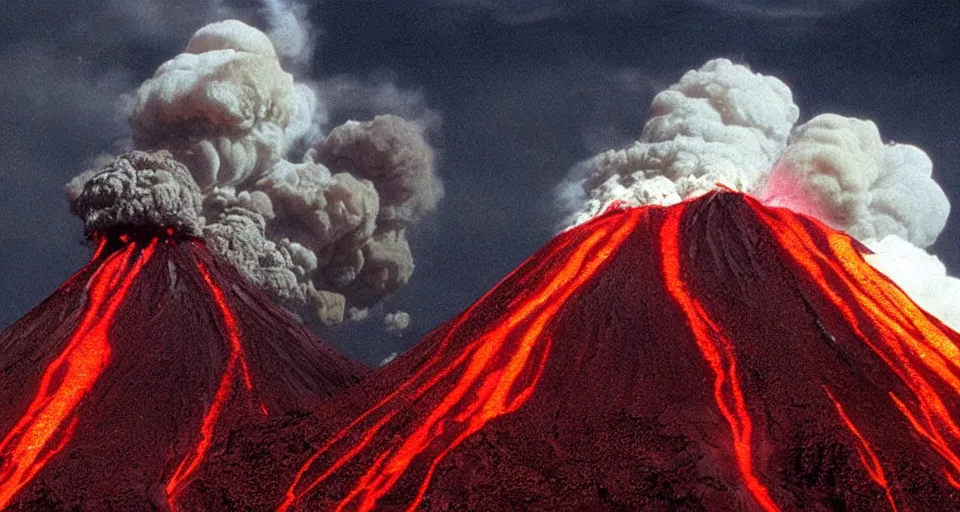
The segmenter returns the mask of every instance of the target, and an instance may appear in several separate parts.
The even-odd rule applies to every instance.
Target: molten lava
[[[253,392],[252,381],[240,338],[236,321],[220,287],[213,280],[205,263],[198,262],[198,269],[220,312],[226,336],[230,343],[230,353],[226,368],[222,375],[212,403],[203,418],[200,429],[201,439],[187,458],[183,459],[167,483],[166,488],[169,508],[176,510],[176,496],[202,461],[210,447],[217,422],[233,388],[234,378],[238,365],[242,372],[246,392]],[[261,409],[266,415],[266,408]]]
[[[896,512],[897,508],[892,496],[884,471],[880,463],[878,458],[868,442],[859,431],[845,413],[841,404],[836,399],[825,385],[824,390],[837,409],[838,413],[850,431],[856,436],[860,443],[862,450],[858,450],[861,462],[872,480],[884,490],[892,510]]]
[[[350,392],[296,421],[255,425],[237,434],[238,446],[282,445],[268,458],[237,450],[203,473],[209,481],[223,481],[221,467],[240,467],[261,479],[257,494],[238,487],[187,491],[193,503],[211,506],[223,493],[256,509],[295,510],[565,510],[598,509],[661,510],[790,510],[836,508],[860,510],[923,510],[960,508],[958,465],[960,402],[960,337],[915,306],[898,288],[862,260],[863,247],[850,238],[801,215],[769,207],[739,193],[720,192],[670,207],[613,208],[601,217],[558,236],[471,307]]]
[[[417,510],[438,463],[452,450],[495,418],[513,412],[526,402],[537,385],[551,349],[551,336],[544,331],[573,294],[591,278],[631,231],[638,215],[636,211],[626,219],[608,219],[583,237],[564,237],[535,270],[540,276],[526,284],[529,288],[527,293],[505,305],[501,317],[482,333],[462,346],[459,356],[445,364],[441,361],[444,347],[462,335],[462,321],[457,321],[441,340],[441,349],[395,391],[366,412],[312,456],[297,474],[279,510],[286,510],[330,475],[328,470],[302,488],[299,482],[321,455],[357,429],[360,440],[332,463],[337,469],[358,457],[368,445],[371,438],[389,425],[403,405],[413,402],[423,407],[423,420],[409,426],[408,433],[377,454],[375,462],[368,468],[337,508],[354,507],[360,510],[372,510],[380,499],[390,491],[417,458],[426,459],[427,469],[422,477],[417,494],[408,506],[408,510]],[[451,375],[458,375],[452,389],[442,389],[437,384]],[[482,300],[460,317],[465,321]],[[362,425],[373,421],[365,430]]]
[[[136,253],[136,244],[129,244],[124,251],[112,254],[95,273],[90,282],[89,301],[80,324],[61,354],[48,365],[42,376],[36,396],[20,419],[0,443],[0,509],[6,507],[17,492],[21,489],[46,465],[48,461],[68,444],[78,422],[77,405],[90,392],[109,362],[111,351],[107,333],[116,313],[132,283],[154,250],[157,241],[153,241],[140,254]],[[93,258],[101,254],[103,242]]]
[[[133,233],[98,235],[99,245],[90,263],[61,286],[54,295],[0,335],[0,465],[0,509],[35,510],[193,508],[180,503],[180,494],[197,482],[197,472],[209,463],[237,426],[263,421],[270,410],[283,413],[311,408],[355,382],[364,371],[325,346],[243,280],[233,269],[217,261],[201,241],[180,238],[170,230],[158,235],[143,236]]]
[[[154,241],[131,236],[105,243],[92,262],[33,312],[0,336],[1,503],[22,510],[121,509],[244,510],[743,510],[960,510],[960,336],[914,305],[892,282],[865,263],[859,243],[803,215],[770,207],[739,193],[719,192],[669,207],[611,208],[602,216],[558,236],[472,306],[345,394],[336,393],[357,380],[360,371],[319,344],[207,252],[202,243],[181,241],[170,233]]]
[[[740,384],[733,342],[723,332],[722,328],[712,320],[699,301],[689,290],[681,275],[680,239],[681,235],[679,222],[687,204],[681,204],[668,212],[661,231],[661,247],[664,282],[670,294],[683,311],[692,330],[696,343],[714,374],[713,395],[719,409],[733,433],[733,452],[743,479],[757,503],[767,512],[780,510],[771,498],[767,489],[759,480],[754,472],[751,442],[752,424],[745,402]]]
[[[960,476],[960,459],[957,455],[960,433],[956,417],[946,405],[946,400],[960,399],[960,352],[955,333],[922,311],[895,284],[877,271],[865,271],[858,250],[850,238],[822,227],[816,231],[808,229],[785,210],[759,210],[758,214],[769,226],[795,264],[813,276],[823,292],[853,327],[863,342],[882,358],[909,388],[915,402],[914,407],[908,407],[895,392],[889,392],[891,402],[901,411],[917,433],[950,464],[943,472],[950,485]],[[871,330],[868,335],[861,325]],[[782,224],[786,229],[775,229]],[[857,305],[856,312],[850,304]]]

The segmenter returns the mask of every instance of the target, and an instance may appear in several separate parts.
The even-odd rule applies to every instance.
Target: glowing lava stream
[[[537,385],[550,352],[551,339],[546,329],[573,294],[590,280],[632,231],[642,215],[638,208],[627,213],[599,217],[585,239],[568,234],[559,238],[550,255],[542,259],[557,265],[541,265],[526,274],[537,274],[537,280],[522,283],[523,290],[519,296],[505,305],[501,320],[464,344],[459,355],[451,364],[429,372],[448,351],[442,350],[461,334],[461,328],[478,305],[485,303],[491,294],[485,296],[464,313],[444,336],[435,355],[398,389],[335,435],[306,462],[296,477],[278,511],[285,511],[339,468],[352,461],[368,448],[371,439],[401,411],[435,403],[423,418],[412,426],[412,431],[398,436],[389,449],[378,455],[336,509],[372,510],[379,499],[389,493],[418,457],[430,453],[427,469],[415,498],[408,506],[408,511],[417,509],[424,497],[435,469],[447,454],[493,419],[514,412],[528,400]],[[349,435],[359,438],[316,479],[302,489],[298,489],[300,481],[320,455]],[[442,392],[436,401],[420,400],[447,376],[460,373],[452,390]],[[378,411],[381,415],[368,429],[359,432],[360,424]],[[380,411],[392,406],[393,410]]]
[[[866,262],[849,236],[836,232],[811,219],[820,230],[809,229],[791,213],[783,210],[766,208],[747,198],[755,211],[797,266],[810,276],[841,313],[860,339],[880,357],[913,393],[916,405],[912,408],[891,391],[891,399],[919,435],[948,462],[954,472],[944,468],[945,477],[954,487],[960,472],[960,457],[952,444],[960,443],[960,428],[948,409],[933,380],[938,379],[953,393],[952,400],[960,399],[960,354],[954,334],[938,322],[934,322],[895,285]],[[863,316],[857,316],[850,304],[854,303]],[[826,238],[818,244],[817,236]],[[864,332],[864,327],[873,332]]]
[[[841,418],[844,422],[846,426],[857,438],[861,445],[858,449],[858,453],[862,464],[873,481],[883,488],[893,511],[897,512],[897,508],[888,485],[888,482],[878,458],[868,442],[859,431],[846,414],[842,406],[826,386],[822,386],[829,398],[834,404]]]
[[[215,427],[224,406],[233,391],[235,374],[238,365],[242,373],[245,387],[249,392],[254,389],[239,334],[239,329],[232,311],[228,305],[221,288],[213,280],[207,267],[202,261],[198,261],[198,269],[213,297],[223,318],[223,326],[230,345],[230,353],[226,368],[220,382],[212,403],[204,416],[201,424],[200,439],[189,455],[182,460],[166,485],[168,506],[173,510],[177,510],[176,500],[179,493],[183,491],[191,476],[203,461],[212,441]],[[261,405],[261,409],[266,415],[266,409]]]
[[[82,318],[60,355],[47,366],[42,375],[38,391],[25,413],[0,443],[0,509],[6,507],[17,493],[43,468],[48,461],[68,444],[79,419],[76,414],[78,405],[94,386],[109,362],[111,351],[108,335],[115,315],[132,283],[153,253],[157,243],[155,239],[135,257],[136,243],[129,243],[123,251],[109,255],[88,282],[89,299]],[[91,262],[100,256],[106,242],[102,241]]]
[[[722,414],[732,429],[734,451],[740,472],[748,489],[758,504],[766,511],[779,511],[779,507],[774,503],[767,489],[754,474],[751,443],[752,425],[739,382],[735,355],[731,341],[725,336],[719,326],[715,324],[697,299],[691,294],[681,276],[680,237],[680,220],[687,203],[679,203],[666,211],[667,216],[661,231],[661,247],[663,262],[664,281],[671,296],[680,306],[687,318],[701,352],[715,374],[714,385],[714,398]]]

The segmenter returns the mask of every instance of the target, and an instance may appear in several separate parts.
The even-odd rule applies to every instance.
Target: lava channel
[[[154,252],[157,241],[153,241],[138,253],[135,242],[126,244],[126,248],[107,257],[90,280],[88,290],[89,300],[82,318],[63,350],[43,371],[38,391],[26,411],[0,443],[0,509],[6,507],[17,493],[58,453],[68,444],[79,421],[77,406],[95,385],[110,361],[111,348],[108,334],[115,315],[132,283]],[[106,243],[102,239],[91,263],[100,257]]]
[[[229,340],[230,350],[226,366],[213,399],[202,420],[198,441],[191,451],[179,464],[166,485],[167,499],[170,510],[178,510],[177,497],[188,485],[192,476],[203,461],[211,445],[217,423],[221,416],[226,403],[231,397],[238,368],[241,372],[245,389],[249,392],[253,392],[253,383],[244,352],[236,319],[227,302],[222,289],[212,278],[205,262],[197,261],[198,269],[219,310],[225,337]],[[268,412],[261,402],[259,407],[265,416]]]
[[[664,280],[668,291],[684,313],[699,348],[714,374],[714,398],[723,416],[732,430],[734,452],[741,476],[754,499],[766,512],[780,510],[771,497],[768,490],[755,474],[751,446],[752,424],[739,381],[736,358],[732,342],[711,318],[700,302],[689,290],[681,275],[680,254],[681,233],[680,220],[688,203],[681,203],[669,209],[661,231],[661,245]]]
[[[925,440],[950,466],[942,470],[945,480],[956,488],[960,475],[960,458],[956,449],[960,444],[960,428],[946,406],[943,391],[949,391],[951,401],[960,398],[960,350],[950,337],[948,328],[925,313],[885,276],[865,262],[859,248],[849,236],[829,229],[812,219],[805,220],[813,226],[807,226],[789,211],[765,207],[748,198],[757,215],[766,223],[786,254],[798,268],[811,277],[821,292],[827,296],[862,341],[884,361],[912,393],[910,398],[889,394],[891,400],[902,413],[919,437]]]
[[[335,509],[373,511],[379,500],[392,490],[399,479],[407,473],[418,458],[424,457],[426,470],[421,477],[417,494],[406,508],[415,511],[424,498],[434,471],[447,454],[493,419],[514,412],[526,402],[534,391],[550,353],[552,341],[547,328],[574,293],[588,283],[634,228],[643,213],[637,208],[626,214],[603,216],[593,221],[594,229],[559,237],[552,253],[543,259],[530,274],[541,275],[539,281],[524,283],[526,291],[507,304],[501,320],[484,329],[480,335],[470,338],[463,331],[464,324],[477,308],[488,307],[489,292],[461,315],[441,341],[435,355],[397,389],[330,438],[299,470],[277,512],[286,511],[334,472],[357,459],[371,445],[370,440],[389,425],[400,432],[387,450],[372,455],[374,461],[367,467],[361,467],[359,479]],[[454,340],[463,344],[458,357],[445,365],[440,357]],[[400,412],[409,409],[423,410],[417,417],[425,418],[413,425],[399,423]],[[339,444],[341,456],[325,467],[315,463],[323,454]],[[457,376],[452,390],[436,390],[437,384],[450,375]],[[319,469],[319,475],[303,485],[307,473]],[[355,440],[351,446],[345,439]]]
[[[882,466],[876,454],[869,443],[846,414],[841,404],[827,387],[822,386],[828,397],[835,406],[839,415],[848,429],[853,433],[858,440],[861,446],[857,448],[861,462],[868,474],[875,483],[884,489],[887,499],[891,506],[893,512],[897,512],[897,508]]]

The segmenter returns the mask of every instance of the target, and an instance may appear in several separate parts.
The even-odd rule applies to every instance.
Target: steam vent
[[[192,237],[171,230],[112,230],[94,235],[98,248],[90,263],[0,337],[0,507],[12,510],[302,510],[960,510],[960,336],[914,305],[898,288],[863,261],[864,246],[804,215],[766,206],[740,193],[716,192],[669,207],[616,208],[555,238],[471,307],[427,336],[415,348],[349,389],[364,373],[310,335]]]
[[[231,448],[231,434],[239,427],[287,417],[314,407],[357,382],[365,370],[336,353],[245,280],[236,269],[215,257],[203,241],[184,233],[186,223],[124,224],[128,219],[115,215],[104,230],[89,233],[97,248],[89,263],[59,287],[50,297],[0,335],[0,510],[180,510],[179,497],[194,485],[210,490],[245,482],[209,482],[199,475]]]
[[[864,262],[858,242],[805,216],[767,207],[742,194],[719,192],[673,206],[614,210],[555,238],[475,304],[348,393],[323,404],[309,417],[244,428],[231,452],[201,470],[208,485],[186,488],[181,502],[195,509],[304,510],[960,510],[960,353],[960,336],[915,306],[895,285]],[[257,486],[230,485],[254,474]]]

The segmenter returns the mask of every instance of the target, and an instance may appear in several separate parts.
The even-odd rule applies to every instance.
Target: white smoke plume
[[[437,200],[437,191],[433,184],[435,180],[432,172],[433,152],[426,143],[420,130],[416,127],[397,116],[377,116],[372,122],[349,121],[335,128],[316,149],[313,157],[327,166],[347,171],[374,184],[382,199],[379,219],[399,229],[406,227],[420,218],[427,212],[435,208]]]
[[[185,52],[161,65],[153,76],[140,86],[130,106],[129,119],[134,132],[134,142],[138,148],[167,149],[179,160],[187,164],[201,188],[207,191],[215,186],[231,186],[265,174],[281,160],[294,140],[308,128],[316,100],[309,88],[295,86],[292,75],[282,70],[272,44],[264,33],[239,21],[229,20],[208,25],[197,31],[187,44]]]
[[[137,151],[119,157],[99,169],[83,172],[67,188],[73,210],[85,220],[88,233],[113,225],[167,226],[192,235],[202,235],[213,249],[279,303],[294,310],[308,309],[326,326],[361,317],[368,307],[406,284],[414,269],[405,231],[436,205],[438,189],[433,154],[420,125],[388,114],[365,122],[350,121],[316,140],[317,114],[324,111],[312,88],[295,80],[281,65],[281,59],[295,60],[305,55],[309,29],[302,16],[279,1],[267,1],[272,37],[240,21],[230,20],[206,25],[193,35],[183,52],[160,66],[128,100],[126,111]],[[296,160],[291,153],[299,145],[308,150]]]
[[[884,145],[876,126],[873,122],[830,114],[823,114],[796,128],[785,151],[768,177],[759,195],[767,204],[787,206],[794,210],[817,217],[834,227],[842,230],[861,240],[895,235],[923,248],[931,245],[945,226],[949,210],[949,203],[943,191],[932,179],[932,162],[923,151],[914,146],[899,144]]]
[[[588,175],[573,178],[573,202],[576,207],[569,220],[569,224],[579,224],[602,212],[614,201],[624,201],[630,205],[655,204],[667,205],[714,190],[718,181],[734,189],[753,189],[785,147],[791,128],[798,118],[799,112],[788,87],[777,79],[753,73],[748,69],[724,59],[710,61],[698,70],[687,72],[679,82],[656,96],[651,107],[651,117],[637,142],[627,149],[605,151],[581,167]]]
[[[561,200],[569,212],[566,227],[585,222],[618,201],[631,206],[650,204],[668,205],[715,190],[721,185],[755,195],[767,204],[786,207],[815,217],[861,240],[878,252],[867,260],[890,277],[920,305],[960,331],[960,318],[956,311],[958,280],[947,276],[942,263],[921,248],[931,245],[945,226],[950,203],[932,177],[933,164],[924,152],[915,146],[884,143],[874,122],[824,113],[795,128],[799,113],[789,88],[778,79],[753,72],[722,58],[686,73],[680,81],[654,97],[649,118],[638,141],[627,149],[606,151],[576,166],[568,179],[558,188]]]

